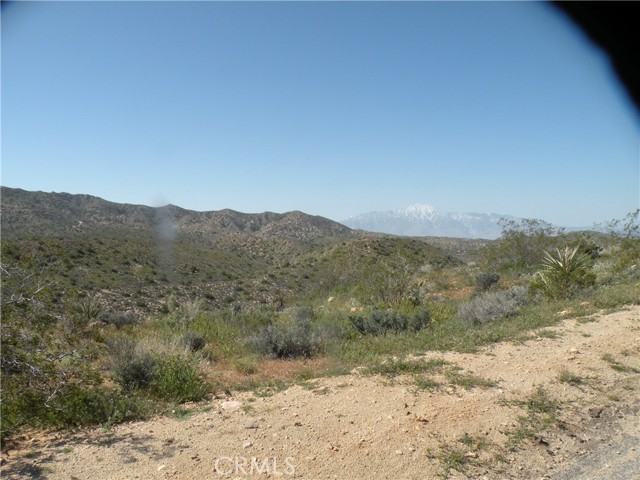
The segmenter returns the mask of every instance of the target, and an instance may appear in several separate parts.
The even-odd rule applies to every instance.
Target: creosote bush
[[[525,305],[528,297],[528,288],[520,286],[516,286],[507,290],[498,292],[488,292],[480,295],[460,304],[457,313],[457,317],[462,321],[477,325],[514,316],[517,314],[521,307]]]
[[[413,313],[409,314],[398,312],[390,309],[386,310],[374,310],[367,314],[350,315],[349,320],[353,328],[362,335],[380,335],[388,333],[416,332],[427,327],[431,324],[431,320],[429,312],[424,309],[416,309]]]
[[[501,237],[484,250],[484,261],[492,268],[501,271],[530,272],[541,262],[544,251],[557,246],[558,237],[564,233],[564,229],[555,227],[547,222],[537,219],[522,219],[518,221],[503,218],[499,223],[502,229]]]
[[[630,266],[637,268],[640,258],[640,209],[636,209],[625,216],[624,220],[613,220],[608,222],[607,229],[612,242],[615,246],[616,252],[616,266],[618,270],[623,270]]]

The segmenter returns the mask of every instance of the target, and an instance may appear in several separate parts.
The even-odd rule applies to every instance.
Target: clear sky
[[[91,194],[116,202],[152,205],[171,203],[193,210],[233,209],[245,212],[301,210],[339,220],[362,212],[400,208],[416,203],[429,203],[441,211],[498,213],[540,219],[567,226],[585,226],[623,216],[640,204],[640,120],[605,58],[576,27],[548,4],[527,2],[312,2],[63,2],[2,3],[2,185],[23,189]]]

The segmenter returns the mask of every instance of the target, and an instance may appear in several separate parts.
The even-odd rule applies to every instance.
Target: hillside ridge
[[[111,202],[91,195],[48,192],[34,192],[2,186],[1,191],[2,213],[2,232],[5,237],[20,237],[36,233],[40,235],[67,235],[99,229],[109,229],[160,230],[162,234],[191,233],[212,237],[235,233],[264,237],[279,237],[309,240],[324,237],[349,237],[355,234],[351,229],[339,223],[323,217],[310,215],[299,211],[280,213],[269,212],[255,213],[244,213],[229,209],[202,212],[190,210],[171,204],[159,207]]]

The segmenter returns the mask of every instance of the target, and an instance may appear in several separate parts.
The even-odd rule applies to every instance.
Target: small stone
[[[162,464],[164,465],[160,465],[157,469],[159,471],[160,471],[166,467],[166,465]]]
[[[402,450],[396,450],[395,453],[397,455],[403,455],[403,454]]]
[[[588,411],[589,415],[593,418],[600,418],[601,415],[604,409],[604,407],[591,407],[593,408],[589,408]]]
[[[256,423],[253,421],[246,421],[244,424],[244,428],[247,429],[257,429],[258,427],[257,423]]]
[[[252,442],[246,441],[248,442],[244,442],[242,446],[243,446],[244,450],[245,449],[249,448],[253,446]]]
[[[231,411],[239,409],[242,405],[242,402],[238,401],[225,401],[220,404],[220,408],[224,410]]]

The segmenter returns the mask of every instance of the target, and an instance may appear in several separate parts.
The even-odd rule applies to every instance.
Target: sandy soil
[[[93,479],[172,479],[293,478],[316,479],[543,478],[573,479],[640,478],[640,306],[622,311],[581,320],[567,319],[557,326],[536,332],[523,344],[499,343],[476,354],[431,353],[415,361],[441,358],[452,363],[444,368],[462,367],[460,372],[495,381],[495,386],[463,388],[437,372],[428,378],[441,385],[426,390],[417,388],[414,377],[364,376],[355,371],[351,375],[315,380],[263,398],[250,391],[191,407],[194,413],[183,419],[163,417],[150,421],[120,425],[108,431],[102,429],[26,435],[15,449],[3,453],[3,478]],[[525,402],[541,387],[559,403],[555,419],[548,428],[530,423]],[[517,429],[528,425],[531,434],[515,449],[511,448]]]

